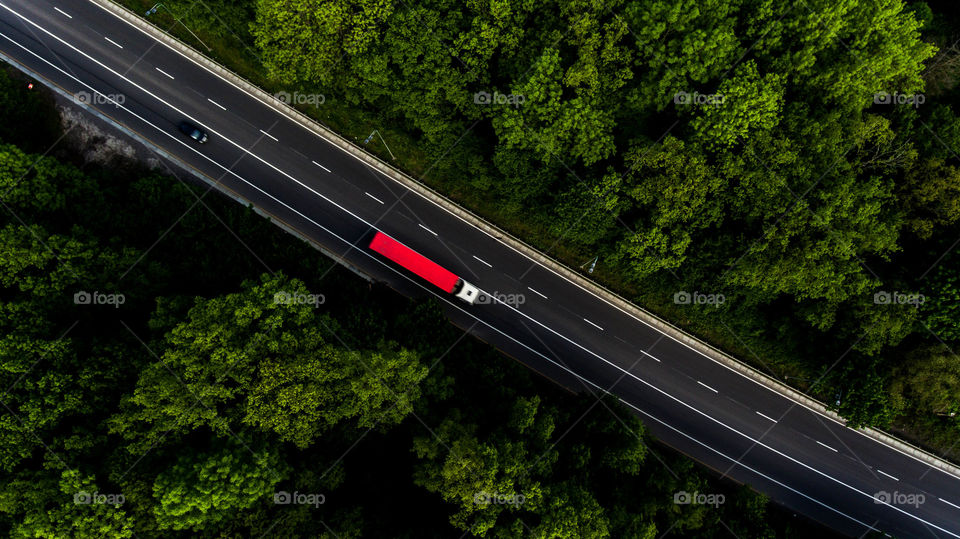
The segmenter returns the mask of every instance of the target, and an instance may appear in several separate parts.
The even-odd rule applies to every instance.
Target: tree
[[[623,197],[629,197],[632,206],[645,209],[649,220],[639,221],[620,245],[621,255],[631,262],[631,269],[638,278],[663,269],[677,268],[684,262],[695,231],[720,223],[724,216],[723,194],[727,186],[724,178],[714,172],[701,154],[679,139],[669,136],[662,143],[650,149],[633,148],[628,155],[631,168],[621,180],[610,177],[611,187]]]
[[[271,430],[303,447],[339,421],[352,420],[359,428],[399,423],[410,411],[419,393],[416,385],[427,375],[416,354],[387,345],[378,352],[352,352],[339,343],[340,326],[327,315],[318,313],[317,304],[296,298],[314,298],[300,282],[283,277],[263,275],[260,283],[246,282],[241,292],[211,299],[197,298],[186,319],[175,324],[164,337],[159,360],[144,371],[133,395],[126,399],[124,410],[110,419],[112,430],[132,440],[131,451],[142,452],[168,435],[183,434],[203,425],[224,437],[245,423]],[[173,317],[161,307],[154,321],[155,328],[168,325]],[[332,338],[338,345],[327,343]]]
[[[85,538],[110,537],[123,538],[134,537],[133,519],[122,508],[125,499],[122,493],[112,492],[108,494],[99,492],[93,476],[82,474],[78,469],[60,472],[59,481],[51,477],[49,472],[39,473],[29,480],[21,479],[8,483],[0,500],[0,512],[19,514],[21,518],[11,530],[11,537],[72,537]]]
[[[957,255],[947,254],[942,260],[938,261],[937,266],[931,273],[931,277],[927,288],[930,292],[921,305],[925,327],[935,335],[937,339],[950,343],[960,342],[960,283],[960,278],[956,265]]]
[[[769,131],[776,127],[780,119],[784,91],[783,76],[773,73],[768,73],[761,79],[755,62],[747,61],[737,67],[732,77],[722,82],[718,89],[718,103],[697,106],[698,114],[691,123],[691,127],[695,132],[695,139],[710,146],[723,148],[732,146],[742,140],[754,140],[758,131]]]
[[[426,368],[419,363],[419,356],[415,352],[389,347],[373,352],[350,351],[325,344],[311,355],[296,363],[267,360],[259,366],[259,382],[249,390],[244,422],[275,431],[282,438],[304,448],[310,445],[320,434],[341,422],[349,420],[359,428],[373,428],[379,425],[391,425],[399,423],[410,413],[419,393],[418,384],[426,375]]]
[[[341,63],[346,56],[361,55],[380,39],[384,21],[394,12],[392,0],[355,0],[337,3],[310,0],[256,0],[256,22],[251,25],[251,30],[263,55],[263,63],[272,77],[288,85],[297,85],[306,82],[330,85],[342,70]]]
[[[938,416],[956,417],[960,412],[960,358],[949,349],[943,346],[928,346],[910,352],[902,363],[895,368],[889,391],[896,406],[903,410],[914,410],[923,417]]]
[[[546,474],[557,455],[547,444],[553,429],[553,417],[550,412],[538,413],[539,399],[517,401],[515,414],[507,431],[494,434],[488,439],[477,438],[477,425],[469,424],[458,410],[451,411],[450,417],[435,430],[435,436],[414,438],[413,449],[420,462],[414,476],[414,483],[440,495],[446,501],[453,504],[458,511],[450,517],[450,522],[457,528],[483,537],[496,525],[510,528],[509,519],[520,511],[537,511],[544,502],[542,488],[538,477]],[[524,441],[524,432],[529,438]]]
[[[167,530],[189,530],[198,531],[209,528],[256,504],[270,503],[275,492],[274,486],[285,478],[290,469],[282,463],[279,452],[266,450],[254,451],[243,442],[230,440],[217,442],[212,450],[206,453],[182,455],[171,469],[160,474],[153,485],[153,492],[156,502],[153,509],[159,528]]]

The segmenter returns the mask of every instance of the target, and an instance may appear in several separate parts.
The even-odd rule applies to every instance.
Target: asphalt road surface
[[[282,115],[278,111],[87,0],[0,0],[0,53],[68,93],[88,92],[95,108],[131,133],[220,184],[222,191],[245,200],[333,252],[340,253],[354,266],[408,296],[437,295],[453,322],[558,383],[578,392],[612,393],[642,418],[651,433],[667,444],[739,482],[748,483],[780,503],[846,534],[861,535],[872,529],[903,537],[960,537],[960,480],[815,412],[739,374],[663,334],[522,255],[511,248],[371,168]],[[524,304],[465,305],[365,249],[373,230],[380,229],[438,262],[485,291],[525,296]],[[209,143],[200,146],[179,132],[176,125],[187,118],[210,133]]]

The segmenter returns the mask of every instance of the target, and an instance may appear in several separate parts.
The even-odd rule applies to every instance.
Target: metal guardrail
[[[844,419],[822,403],[778,381],[632,303],[614,292],[574,271],[469,211],[400,170],[382,161],[359,146],[334,132],[316,120],[307,116],[212,60],[165,31],[151,24],[143,18],[110,0],[89,0],[120,17],[241,89],[268,104],[278,112],[406,187],[495,238],[527,257],[617,308],[713,360],[817,413],[842,423]],[[909,443],[877,429],[859,427],[859,432],[960,479],[960,467]]]

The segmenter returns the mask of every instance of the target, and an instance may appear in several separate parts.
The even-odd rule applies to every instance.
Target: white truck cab
[[[479,289],[473,285],[461,279],[455,292],[456,297],[470,304],[474,304],[479,296]]]

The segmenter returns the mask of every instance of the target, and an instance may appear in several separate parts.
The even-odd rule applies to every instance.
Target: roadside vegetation
[[[598,259],[593,277],[647,308],[774,376],[832,405],[854,425],[879,426],[955,460],[960,433],[960,359],[957,355],[960,256],[954,252],[960,229],[960,121],[953,110],[960,100],[960,54],[954,30],[960,18],[952,2],[830,1],[787,2],[610,0],[599,2],[545,0],[529,3],[261,0],[199,3],[173,0],[154,18],[158,24],[200,48],[185,28],[193,28],[217,58],[271,91],[324,96],[323,103],[299,107],[355,141],[378,129],[403,169],[573,267]],[[390,157],[376,136],[368,147],[386,159]],[[138,0],[124,0],[135,10],[150,7]]]
[[[15,74],[0,69],[0,126],[25,126],[15,131],[0,129],[0,435],[0,534],[12,537],[455,537],[648,537],[829,537],[829,532],[785,512],[745,486],[732,485],[648,438],[640,421],[615,401],[570,395],[448,323],[435,303],[412,301],[360,279],[244,207],[172,173],[160,173],[119,161],[109,168],[84,162],[62,139],[51,95]]]

